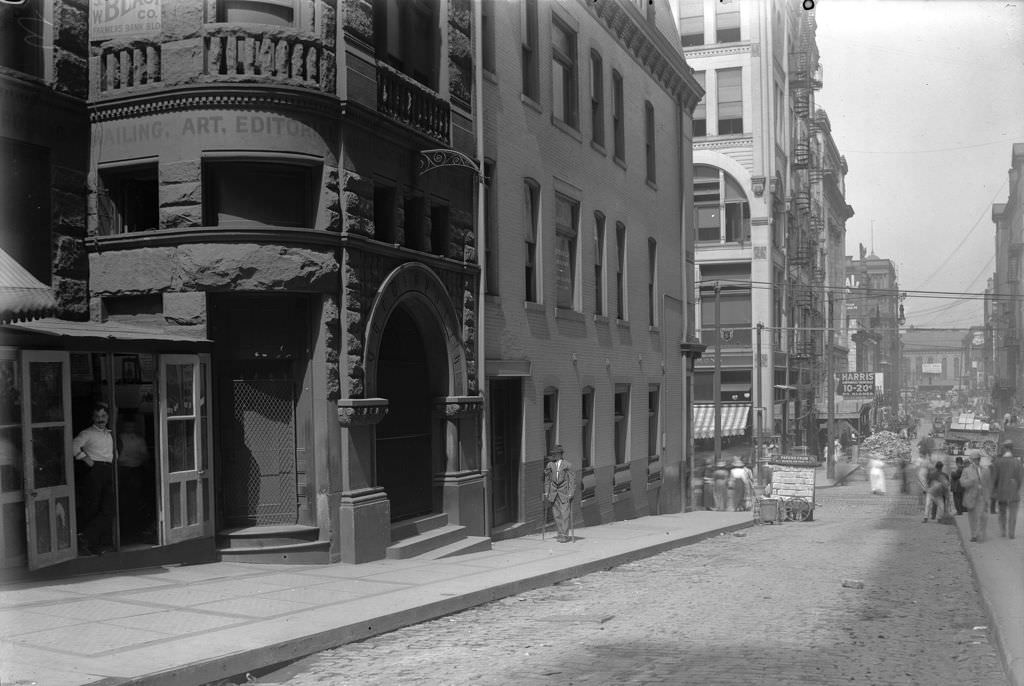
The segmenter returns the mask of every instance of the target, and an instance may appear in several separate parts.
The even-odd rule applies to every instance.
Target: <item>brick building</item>
[[[684,60],[668,3],[608,0],[598,3],[525,1],[485,3],[483,54],[485,159],[488,182],[485,225],[486,278],[485,323],[490,502],[495,537],[534,530],[541,517],[540,484],[545,452],[557,442],[580,468],[581,484],[577,522],[595,523],[681,509],[688,484],[688,438],[685,432],[688,385],[680,345],[691,332],[692,230],[690,224],[690,116],[701,92]]]

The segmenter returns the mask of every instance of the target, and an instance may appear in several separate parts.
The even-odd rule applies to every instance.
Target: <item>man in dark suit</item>
[[[561,445],[556,445],[548,452],[544,475],[544,493],[545,501],[549,503],[558,533],[557,541],[562,542],[567,542],[571,540],[569,536],[571,517],[571,508],[575,490],[575,472],[571,464],[563,458],[564,451]]]
[[[997,505],[999,523],[1002,537],[1015,538],[1015,529],[1021,495],[1021,486],[1024,481],[1024,468],[1019,460],[1013,455],[1013,443],[1008,441],[1002,444],[1002,455],[992,464],[992,496]]]

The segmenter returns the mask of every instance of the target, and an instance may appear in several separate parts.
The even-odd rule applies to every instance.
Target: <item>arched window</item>
[[[740,184],[728,173],[716,167],[708,165],[694,165],[694,199],[696,212],[697,242],[729,242],[748,241],[750,237],[750,210],[746,195]]]

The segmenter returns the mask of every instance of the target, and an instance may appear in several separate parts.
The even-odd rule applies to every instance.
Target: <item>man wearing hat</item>
[[[751,499],[753,490],[752,475],[740,457],[736,457],[731,463],[727,488],[729,495],[729,510],[740,511],[748,509],[748,503]]]
[[[728,487],[730,472],[725,460],[721,460],[715,463],[712,475],[712,482],[714,509],[717,511],[723,511],[727,509],[728,491]]]
[[[968,463],[964,468],[959,481],[963,489],[962,504],[967,511],[972,542],[982,542],[986,535],[988,515],[988,505],[991,494],[991,476],[989,468],[982,465],[982,451],[974,449],[968,452]]]
[[[1024,482],[1024,468],[1014,455],[1012,442],[1008,441],[1003,443],[1001,456],[995,461],[992,467],[992,494],[998,508],[998,517],[1002,537],[1015,538],[1015,529],[1021,495],[1021,487]]]
[[[548,453],[544,474],[544,498],[550,505],[558,534],[557,539],[560,543],[571,541],[569,536],[571,517],[571,505],[575,490],[575,473],[570,463],[563,459],[564,450],[561,445],[554,445]]]

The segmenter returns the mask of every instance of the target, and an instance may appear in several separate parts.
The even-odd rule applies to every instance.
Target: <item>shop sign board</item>
[[[873,397],[876,392],[876,374],[873,372],[842,372],[837,375],[837,381],[836,394],[847,397]]]
[[[942,375],[942,363],[922,363],[921,368],[921,374],[929,374]]]
[[[117,38],[152,36],[161,32],[161,0],[90,0],[89,41],[94,42]]]

